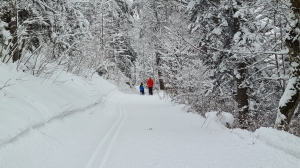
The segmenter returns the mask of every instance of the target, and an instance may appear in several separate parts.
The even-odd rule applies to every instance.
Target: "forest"
[[[299,107],[300,97],[300,0],[126,0],[0,0],[0,61],[5,64],[14,64],[17,70],[46,80],[56,72],[63,71],[88,79],[91,75],[95,73],[107,80],[112,80],[121,85],[137,86],[151,77],[155,80],[155,90],[161,90],[176,103],[184,104],[188,111],[204,116],[205,113],[211,111],[231,113],[235,119],[234,127],[254,131],[261,127],[272,127],[300,136],[300,111]],[[5,87],[9,87],[9,80],[5,83],[0,83],[0,91]]]

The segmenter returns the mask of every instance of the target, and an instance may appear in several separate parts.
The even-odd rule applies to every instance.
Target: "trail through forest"
[[[2,147],[0,151],[0,167],[7,168],[66,168],[164,168],[168,167],[179,168],[220,167],[224,168],[241,167],[245,168],[264,167],[292,167],[297,168],[300,164],[300,157],[274,147],[262,141],[251,132],[240,130],[230,130],[213,121],[207,122],[199,115],[183,112],[181,106],[173,105],[167,100],[161,100],[157,94],[141,96],[137,92],[133,94],[125,94],[116,90],[109,94],[104,105],[98,106],[83,113],[77,113],[60,120],[55,120],[41,127],[32,129],[27,133],[14,141]]]
[[[299,110],[300,76],[300,0],[270,0],[266,1],[230,0],[213,1],[195,0],[97,0],[55,0],[0,0],[0,168],[176,168],[260,168],[272,168],[277,167],[300,168],[300,116]],[[155,95],[139,95],[138,85],[147,81],[149,77],[153,78]]]

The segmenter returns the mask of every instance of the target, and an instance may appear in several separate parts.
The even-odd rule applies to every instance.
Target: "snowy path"
[[[117,120],[108,131],[105,135],[96,149],[94,153],[89,161],[87,166],[86,167],[86,168],[97,167],[101,166],[99,167],[101,168],[105,167],[106,163],[113,145],[115,142],[116,138],[118,135],[123,124],[127,117],[125,107],[124,109],[125,98],[123,98],[123,99],[119,104],[119,117]]]
[[[280,168],[284,167],[295,168],[300,167],[300,158],[266,144],[247,131],[236,130],[232,131],[224,128],[213,122],[203,124],[205,120],[198,115],[182,112],[179,106],[173,106],[168,102],[160,99],[156,96],[125,94],[115,91],[108,96],[104,107],[100,106],[82,113],[76,113],[60,120],[55,120],[41,127],[33,129],[14,141],[0,148],[0,168],[172,168],[240,168]]]

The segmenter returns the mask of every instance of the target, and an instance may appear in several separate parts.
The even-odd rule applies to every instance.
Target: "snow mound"
[[[272,128],[267,128],[263,127],[258,129],[254,132],[254,134],[257,138],[258,139],[263,142],[280,150],[282,150],[300,159],[300,138],[293,135],[284,131],[280,131]]]
[[[232,128],[234,120],[234,118],[232,114],[225,112],[209,112],[205,113],[205,116],[207,120],[215,121],[215,122],[220,124],[226,127],[231,128]]]

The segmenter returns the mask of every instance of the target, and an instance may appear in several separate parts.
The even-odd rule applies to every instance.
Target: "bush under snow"
[[[221,124],[229,128],[232,128],[234,120],[234,118],[232,114],[225,112],[209,112],[205,113],[205,116],[207,120],[211,120]]]

